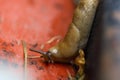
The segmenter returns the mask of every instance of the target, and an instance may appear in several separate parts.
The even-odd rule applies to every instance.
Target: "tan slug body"
[[[80,50],[78,49],[83,49],[85,46],[87,42],[90,31],[92,24],[95,14],[96,10],[99,0],[80,0],[80,1],[74,13],[73,19],[71,24],[70,25],[67,33],[64,39],[56,45],[49,49],[50,50],[46,53],[40,52],[44,55],[45,59],[50,61],[51,62],[55,61],[56,62],[70,62],[70,60],[71,60],[80,53],[76,52]]]
[[[63,62],[67,62],[68,61],[79,53],[76,52],[80,49],[84,48],[85,44],[86,45],[90,31],[92,24],[95,14],[97,6],[99,1],[97,0],[80,0],[80,2],[77,7],[74,13],[73,19],[68,31],[63,41],[62,41],[55,46],[49,49],[49,52],[52,54],[50,55],[53,61]]]

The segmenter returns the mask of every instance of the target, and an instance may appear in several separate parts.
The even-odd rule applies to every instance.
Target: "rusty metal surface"
[[[17,79],[15,79],[15,76],[19,76],[21,78],[17,80],[21,80],[22,77],[23,79],[24,73],[24,58],[23,47],[21,41],[22,40],[24,40],[26,42],[27,46],[28,56],[39,56],[39,54],[29,51],[29,48],[32,47],[37,48],[35,49],[40,49],[40,46],[44,44],[45,46],[43,50],[45,51],[49,49],[49,48],[57,43],[56,41],[51,43],[52,44],[46,44],[47,41],[56,36],[60,36],[64,37],[65,34],[70,23],[71,22],[74,9],[74,6],[72,0],[0,0],[0,65],[4,65],[4,68],[2,66],[1,69],[7,69],[11,71],[10,74],[14,74],[14,77],[12,77],[12,80]],[[70,65],[62,64],[46,64],[39,58],[35,59],[28,59],[27,67],[28,79],[29,80],[67,80],[68,78],[68,72],[69,72],[73,75],[74,75],[74,71],[72,67]]]

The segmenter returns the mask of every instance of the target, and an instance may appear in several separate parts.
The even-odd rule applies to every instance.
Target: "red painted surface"
[[[29,51],[29,48],[34,46],[36,45],[38,45],[34,48],[39,49],[42,44],[46,44],[45,46],[44,51],[46,51],[51,47],[57,43],[55,42],[54,42],[51,44],[47,44],[45,43],[53,37],[56,36],[62,36],[62,39],[65,35],[65,33],[66,33],[70,23],[71,23],[74,7],[73,0],[0,0],[0,62],[1,66],[3,64],[10,68],[15,74],[15,75],[19,75],[23,76],[23,67],[24,59],[23,54],[24,56],[21,40],[24,40],[27,44],[28,55],[33,55],[33,56],[37,55],[39,56],[40,54],[33,52]],[[74,71],[72,67],[70,65],[60,64],[46,64],[42,62],[40,58],[36,58],[38,59],[28,59],[28,80],[67,80],[68,76],[68,75],[67,71],[74,75]],[[20,74],[18,73],[22,73],[22,75]]]

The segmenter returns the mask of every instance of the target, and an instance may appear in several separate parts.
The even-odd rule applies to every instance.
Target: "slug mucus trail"
[[[75,10],[73,17],[72,22],[69,27],[68,32],[66,34],[65,38],[56,45],[49,49],[49,51],[45,52],[44,52],[40,50],[36,50],[31,48],[30,50],[33,51],[41,53],[45,59],[45,61],[52,62],[50,63],[55,62],[67,63],[74,59],[78,54],[79,56],[79,50],[84,48],[87,42],[89,36],[90,30],[92,25],[96,10],[99,0],[80,0],[80,1]]]

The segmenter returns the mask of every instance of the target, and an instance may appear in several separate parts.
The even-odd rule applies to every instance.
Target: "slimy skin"
[[[90,31],[93,21],[95,15],[96,9],[98,5],[99,0],[80,0],[80,1],[74,13],[73,19],[71,24],[70,25],[70,26],[66,35],[64,39],[56,45],[49,49],[49,53],[51,58],[53,61],[62,62],[67,62],[74,58],[74,57],[79,54],[76,52],[80,49],[83,49],[85,46],[87,42],[89,35]]]
[[[73,17],[72,22],[69,27],[68,32],[66,34],[65,38],[60,42],[56,45],[51,48],[50,48],[48,52],[44,52],[32,49],[30,50],[38,52],[42,54],[46,61],[51,62],[59,62],[64,63],[62,62],[66,63],[69,62],[73,59],[78,55],[79,55],[79,50],[84,48],[88,40],[89,35],[93,21],[96,11],[96,9],[98,5],[99,0],[80,0],[74,13]]]

